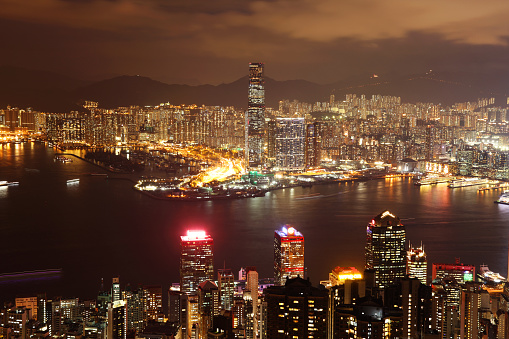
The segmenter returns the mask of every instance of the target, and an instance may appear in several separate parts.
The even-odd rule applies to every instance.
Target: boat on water
[[[505,204],[509,205],[509,191],[507,191],[505,192],[499,196],[498,200],[494,201],[494,203]]]
[[[498,284],[506,281],[506,278],[502,276],[498,273],[493,272],[489,270],[488,266],[484,264],[480,266],[479,277],[484,281],[487,283],[491,283]]]
[[[472,186],[488,184],[490,183],[490,180],[486,179],[472,178],[466,178],[468,179],[455,180],[448,184],[448,187],[451,188],[467,187]]]
[[[0,187],[5,186],[15,186],[19,185],[19,182],[12,182],[4,181],[0,181]]]
[[[77,179],[73,179],[67,180],[67,184],[69,185],[70,184],[79,184],[80,180],[79,178],[75,178]]]
[[[62,155],[57,155],[59,154],[55,155],[54,159],[55,163],[56,161],[64,163],[68,163],[73,162],[73,160]]]

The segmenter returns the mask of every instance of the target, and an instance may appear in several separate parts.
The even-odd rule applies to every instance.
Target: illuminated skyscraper
[[[221,304],[221,309],[230,311],[232,309],[234,296],[234,275],[231,269],[218,269],[218,286],[220,294]]]
[[[245,149],[246,155],[246,163],[248,168],[255,169],[262,165],[263,161],[264,138],[265,130],[264,122],[265,104],[264,90],[263,63],[250,63],[249,68],[248,108],[245,119],[246,121],[246,145]]]
[[[119,277],[114,277],[112,283],[111,301],[113,302],[121,300],[121,293],[120,286]]]
[[[305,152],[306,130],[304,118],[276,118],[276,140],[275,144],[276,148],[276,167],[283,170],[294,170],[303,169],[305,166]]]
[[[304,238],[302,234],[293,227],[283,227],[282,230],[275,230],[274,249],[274,271],[275,285],[284,285],[288,277],[289,278],[304,277]]]
[[[119,300],[113,302],[109,304],[108,311],[107,339],[126,339],[127,329],[126,304],[124,300]]]
[[[200,283],[206,280],[213,280],[213,239],[203,231],[187,231],[187,235],[181,237],[180,277],[180,286],[181,292],[188,294],[196,293]]]
[[[397,278],[404,277],[406,272],[405,229],[401,223],[399,218],[388,211],[386,211],[376,216],[367,227],[367,238],[365,251],[366,259],[366,269],[371,269],[374,273],[374,283],[376,287],[384,288],[394,283]]]
[[[406,274],[410,277],[418,278],[422,284],[427,285],[427,261],[426,254],[424,251],[423,246],[414,248],[410,244],[410,248],[407,252],[407,260],[406,265],[407,269]]]

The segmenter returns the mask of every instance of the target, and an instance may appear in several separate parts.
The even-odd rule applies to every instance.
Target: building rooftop
[[[401,225],[400,220],[401,219],[390,212],[391,211],[386,210],[378,215],[372,219],[371,224],[374,226],[396,226]]]

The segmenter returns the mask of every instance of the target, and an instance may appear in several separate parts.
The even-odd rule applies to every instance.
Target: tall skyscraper
[[[365,251],[366,259],[366,268],[374,271],[374,285],[380,288],[384,288],[394,283],[397,279],[405,276],[406,269],[405,232],[405,228],[401,223],[399,218],[388,211],[385,211],[377,216],[367,225],[367,238]]]
[[[187,231],[187,235],[181,237],[180,275],[180,288],[182,292],[189,294],[196,293],[200,283],[206,280],[213,280],[213,239],[203,231]]]
[[[124,300],[119,300],[113,302],[109,304],[108,311],[108,316],[107,339],[126,339],[127,329],[126,304]]]
[[[305,162],[307,167],[316,167],[320,165],[321,157],[320,151],[321,145],[321,139],[319,133],[320,128],[319,127],[319,122],[314,122],[306,125],[306,141],[305,158],[306,158]]]
[[[248,108],[245,119],[246,121],[246,145],[245,149],[246,155],[246,164],[248,169],[255,169],[259,167],[263,164],[263,153],[264,145],[265,125],[264,116],[265,110],[264,81],[263,70],[264,66],[263,63],[250,63],[249,68]]]
[[[252,338],[256,338],[258,335],[258,280],[259,276],[255,266],[250,266],[246,267],[247,274],[246,291],[245,295],[248,294],[251,298],[251,303],[252,307],[250,308],[252,312],[247,312],[248,314],[246,315],[249,320],[249,323],[252,323]]]
[[[276,168],[284,170],[294,170],[303,169],[305,166],[305,147],[306,135],[305,118],[276,118]]]
[[[275,230],[274,247],[274,271],[275,285],[284,285],[288,277],[289,278],[304,277],[304,236],[293,227],[287,225],[280,230]]]
[[[422,284],[427,285],[427,258],[423,246],[419,247],[412,247],[411,244],[409,249],[407,252],[407,260],[406,264],[407,270],[406,272],[408,276],[418,278]]]
[[[220,294],[221,304],[221,309],[229,311],[233,308],[234,292],[234,275],[231,269],[218,269],[218,286]]]

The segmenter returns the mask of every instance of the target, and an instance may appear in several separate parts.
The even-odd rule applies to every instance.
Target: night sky
[[[303,79],[321,83],[328,83],[357,76],[422,73],[430,69],[441,71],[493,73],[509,71],[509,0],[480,1],[476,0],[284,0],[262,1],[236,0],[32,0],[0,0],[0,65],[5,65],[52,71],[84,80],[99,80],[119,75],[142,75],[168,83],[195,84],[217,84],[231,82],[247,74],[248,63],[261,61],[266,64],[266,75],[278,80]]]

